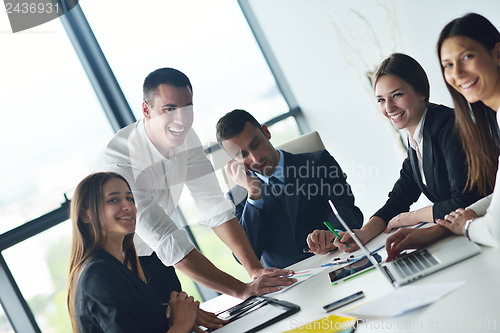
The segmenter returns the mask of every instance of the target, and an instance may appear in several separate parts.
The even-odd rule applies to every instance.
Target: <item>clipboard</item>
[[[252,333],[258,331],[279,321],[300,311],[300,307],[298,305],[285,301],[278,300],[264,296],[252,296],[241,303],[226,310],[215,314],[220,318],[229,321],[221,328],[207,331],[212,332],[221,333],[230,332]]]

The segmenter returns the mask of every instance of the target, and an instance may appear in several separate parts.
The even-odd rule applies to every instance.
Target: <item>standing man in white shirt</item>
[[[256,257],[242,228],[234,216],[234,205],[224,198],[210,162],[205,155],[200,140],[192,128],[193,116],[192,85],[186,75],[172,68],[163,68],[150,73],[144,81],[142,110],[144,118],[122,129],[115,135],[95,162],[92,171],[114,171],[124,176],[130,184],[135,198],[138,211],[136,233],[134,241],[149,284],[159,295],[163,302],[167,302],[172,290],[180,291],[180,284],[171,265],[205,287],[243,299],[252,295],[259,295],[280,290],[282,286],[291,285],[296,280],[282,277],[290,272],[286,270],[264,269]],[[198,208],[202,213],[201,224],[213,229],[220,239],[228,246],[243,265],[253,280],[249,283],[243,283],[218,269],[193,246],[184,230],[178,228],[171,218],[185,184],[189,190]]]

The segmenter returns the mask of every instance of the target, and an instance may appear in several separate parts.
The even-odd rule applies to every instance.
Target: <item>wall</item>
[[[391,135],[390,124],[380,117],[366,72],[375,70],[379,62],[393,52],[404,52],[415,58],[425,69],[431,83],[431,102],[453,106],[442,78],[435,50],[435,44],[442,28],[450,21],[469,12],[476,12],[483,15],[500,28],[500,17],[491,13],[500,13],[500,1],[422,0],[375,1],[371,0],[248,0],[287,79],[312,129],[319,131],[327,148],[344,169],[356,196],[356,202],[365,215],[365,221],[385,202],[387,195],[398,176],[404,155],[397,141]]]

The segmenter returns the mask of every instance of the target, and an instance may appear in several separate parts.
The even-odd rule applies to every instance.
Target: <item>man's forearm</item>
[[[174,267],[196,282],[210,289],[226,294],[242,299],[246,298],[246,294],[247,285],[224,272],[220,270],[205,257],[198,250],[194,249],[180,261],[174,265]]]
[[[263,268],[261,264],[255,255],[246,234],[241,226],[235,218],[234,218],[218,226],[213,228],[214,231],[217,235],[231,250],[245,268],[250,277],[258,270]]]

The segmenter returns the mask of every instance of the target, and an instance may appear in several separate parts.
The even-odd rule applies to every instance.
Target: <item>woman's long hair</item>
[[[455,124],[459,131],[460,137],[465,150],[468,166],[468,177],[465,190],[477,189],[483,195],[488,195],[493,190],[498,166],[498,162],[500,138],[495,112],[480,101],[469,104],[465,97],[446,82],[443,65],[441,65],[442,74],[455,106]],[[479,14],[469,13],[448,23],[440,34],[437,45],[437,53],[441,64],[441,50],[443,42],[450,37],[459,36],[471,38],[485,47],[488,51],[492,51],[496,43],[500,42],[500,33],[488,20]]]
[[[73,330],[74,332],[78,332],[75,310],[75,298],[78,279],[83,268],[96,251],[102,248],[106,241],[107,237],[107,231],[105,227],[103,213],[103,194],[102,190],[105,183],[112,178],[118,178],[124,180],[130,190],[127,180],[117,173],[109,172],[102,172],[89,175],[80,182],[74,193],[71,203],[70,217],[72,221],[73,230],[72,245],[71,245],[67,303]],[[133,238],[134,234],[128,234],[123,241],[124,264],[142,279],[145,280],[137,255],[133,242]]]

